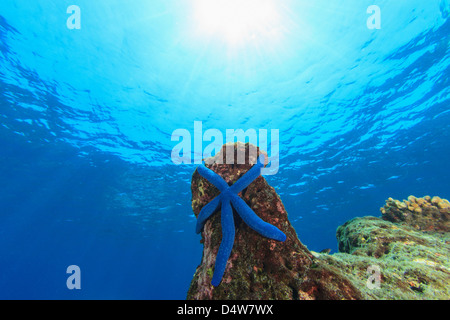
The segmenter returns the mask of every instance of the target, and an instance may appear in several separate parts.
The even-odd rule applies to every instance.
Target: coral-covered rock
[[[215,261],[221,241],[221,228],[220,211],[214,214],[206,223],[202,232],[203,254],[201,263],[197,269],[188,292],[188,299],[231,299],[235,300],[250,299],[256,300],[279,299],[287,300],[294,299],[362,299],[360,291],[337,269],[324,263],[320,263],[299,240],[296,233],[288,219],[287,213],[279,196],[261,175],[239,195],[260,218],[278,228],[286,234],[287,239],[284,243],[268,239],[249,228],[234,211],[236,234],[233,249],[221,284],[215,288],[211,284]],[[251,145],[238,143],[233,146],[235,163],[237,163],[237,150],[246,151],[246,164],[220,164],[215,161],[206,161],[206,166],[218,173],[230,186],[248,171],[257,160],[249,157],[248,150]],[[197,217],[203,207],[220,193],[217,189],[195,171],[192,178],[192,208]],[[222,158],[225,163],[226,146],[215,156]]]
[[[432,221],[426,214],[423,219],[417,209],[415,218],[393,219],[395,223],[374,217],[354,218],[337,229],[337,234],[339,253],[331,255],[316,255],[317,259],[341,270],[347,274],[350,280],[363,294],[365,299],[450,299],[450,263],[448,259],[450,255],[450,234],[445,232],[447,223],[445,219],[439,220],[444,214],[436,215],[437,221]],[[385,208],[388,215],[383,213],[383,217],[397,217],[397,213],[406,212],[406,207],[411,206],[411,202],[418,203],[423,212],[430,211],[437,211],[437,207],[432,203],[447,203],[439,198],[422,198],[409,197],[408,202],[389,199]],[[366,283],[372,275],[368,270],[375,265],[380,272],[380,279],[379,288],[374,288]],[[428,202],[423,206],[423,201]]]
[[[423,233],[419,232],[413,228],[406,225],[399,225],[374,217],[354,218],[338,228],[336,233],[338,242],[339,252],[347,253],[360,256],[364,256],[380,258],[389,253],[397,243],[405,243],[431,246],[434,244],[427,239]]]
[[[410,196],[407,200],[401,201],[390,198],[386,200],[386,204],[381,210],[383,220],[409,225],[419,230],[432,231],[437,231],[450,232],[450,204],[448,200],[437,197],[432,198],[428,196],[421,198]]]
[[[252,230],[235,213],[236,240],[222,282],[216,289],[211,284],[215,260],[221,240],[220,211],[216,213],[206,222],[201,241],[204,246],[202,261],[195,274],[188,292],[188,299],[329,299],[450,299],[450,261],[449,204],[447,200],[436,197],[417,198],[412,196],[403,202],[389,198],[382,210],[382,219],[374,217],[354,218],[338,228],[337,233],[339,252],[332,255],[310,252],[298,239],[279,196],[263,177],[259,177],[239,194],[258,216],[277,227],[287,235],[287,240],[283,243],[265,238]],[[197,216],[202,208],[220,192],[195,171],[192,178],[192,207]],[[247,154],[246,164],[240,165],[219,164],[209,161],[207,166],[225,179],[230,186],[249,170],[256,161],[257,154],[250,160]],[[235,160],[237,150],[248,150],[249,144],[234,144]],[[217,157],[225,157],[226,151],[223,147]]]

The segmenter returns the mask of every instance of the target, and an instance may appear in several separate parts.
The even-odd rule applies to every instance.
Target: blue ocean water
[[[280,195],[301,241],[315,252],[328,247],[337,252],[336,228],[354,216],[377,215],[386,198],[406,199],[409,195],[450,197],[450,103],[449,4],[447,0],[362,0],[317,1],[294,0],[274,1],[259,21],[254,7],[248,17],[232,12],[232,19],[218,19],[211,8],[199,15],[200,0],[135,0],[129,1],[43,0],[29,1],[1,0],[0,13],[0,299],[183,299],[203,252],[191,207],[190,179],[196,164],[175,165],[171,160],[173,130],[183,128],[193,133],[194,121],[202,121],[203,129],[273,129],[279,129],[280,165],[278,174],[265,177]],[[68,290],[66,268],[76,264],[81,270],[81,290]],[[367,22],[373,13],[366,11],[371,4],[380,7],[380,29],[369,29]],[[68,27],[73,11],[66,12],[71,4],[79,7],[80,29]],[[244,30],[235,29],[244,20]]]

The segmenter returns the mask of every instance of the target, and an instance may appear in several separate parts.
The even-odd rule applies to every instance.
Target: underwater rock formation
[[[206,222],[202,233],[203,253],[202,260],[195,273],[188,292],[187,299],[194,300],[212,299],[217,300],[247,300],[362,299],[450,299],[450,246],[449,219],[450,205],[447,200],[436,197],[417,198],[412,196],[402,202],[389,198],[381,210],[382,218],[370,217],[354,218],[338,228],[337,233],[339,252],[332,254],[311,252],[300,241],[288,218],[287,212],[275,190],[260,176],[238,194],[260,218],[281,230],[288,237],[284,243],[266,238],[254,231],[233,211],[236,232],[234,244],[221,284],[215,288],[211,283],[215,261],[222,238],[220,210],[213,214]],[[219,164],[210,158],[206,166],[218,174],[230,185],[239,180],[255,163],[260,151],[250,159],[248,154],[249,144],[236,143],[233,148],[235,163],[238,150],[246,152],[246,164],[238,165]],[[219,190],[200,175],[196,170],[192,177],[192,207],[197,217],[202,208],[219,194]],[[215,158],[222,157],[225,163],[226,149],[225,145]]]
[[[302,299],[362,299],[362,294],[338,269],[325,263],[321,263],[314,256],[299,240],[296,233],[288,219],[288,215],[276,191],[260,176],[244,190],[238,194],[260,218],[281,230],[288,237],[284,243],[266,238],[251,229],[233,209],[236,230],[234,245],[221,283],[217,288],[211,284],[215,261],[222,238],[220,211],[211,216],[206,222],[202,233],[203,253],[202,260],[195,273],[186,298],[197,300],[209,299],[220,300],[242,300],[246,299],[257,300],[277,299],[281,300]],[[234,163],[237,163],[237,151],[245,151],[246,159],[245,164],[219,164],[215,161],[205,161],[207,167],[217,173],[230,185],[238,180],[256,163],[256,159],[250,159],[249,152],[250,144],[234,143]],[[196,169],[193,175],[191,184],[192,194],[192,207],[197,217],[202,208],[219,194],[219,190],[200,175]],[[215,157],[222,157],[224,163],[226,158],[226,144]],[[257,157],[261,151],[257,148]]]
[[[337,229],[337,234],[339,253],[331,255],[323,255],[315,254],[317,259],[345,272],[351,281],[362,293],[365,299],[446,299],[450,299],[450,235],[448,231],[448,201],[435,197],[416,198],[411,196],[408,201],[400,201],[389,198],[385,207],[381,209],[383,219],[371,217],[354,218]],[[379,269],[379,286],[375,288],[368,284],[374,265]]]
[[[251,184],[260,174],[265,162],[265,156],[261,154],[256,164],[242,177],[230,187],[218,174],[202,165],[197,168],[197,172],[209,182],[219,189],[221,193],[209,203],[202,208],[197,218],[196,232],[201,233],[205,222],[220,208],[221,212],[222,241],[217,255],[213,278],[211,283],[216,287],[220,284],[234,244],[235,227],[233,209],[250,228],[267,238],[283,242],[286,240],[286,235],[277,228],[258,217],[245,202],[237,195]]]

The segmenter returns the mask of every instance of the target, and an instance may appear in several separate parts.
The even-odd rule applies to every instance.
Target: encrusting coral
[[[391,222],[407,224],[419,230],[430,231],[439,231],[450,232],[450,204],[448,200],[436,196],[432,198],[429,195],[422,198],[417,198],[409,195],[408,200],[401,201],[390,198],[386,201],[386,205],[380,209],[382,214],[383,219]]]

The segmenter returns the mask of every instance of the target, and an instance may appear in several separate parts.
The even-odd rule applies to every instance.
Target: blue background
[[[280,169],[277,175],[265,177],[280,195],[301,241],[311,250],[336,249],[335,228],[356,216],[377,215],[386,198],[406,199],[409,195],[450,197],[450,187],[449,4],[444,0],[353,1],[277,1],[283,25],[280,38],[274,43],[258,38],[232,50],[221,36],[198,35],[192,0],[154,1],[99,1],[1,0],[0,13],[0,299],[184,299],[202,252],[191,207],[190,179],[196,165],[175,165],[171,162],[172,132],[179,127],[193,132],[194,121],[203,121],[203,128],[232,129],[280,129]],[[66,289],[66,267],[75,264],[81,267],[81,290]],[[366,8],[374,3],[382,9],[382,29],[368,30]],[[68,30],[66,8],[74,3],[81,8],[81,30]]]

